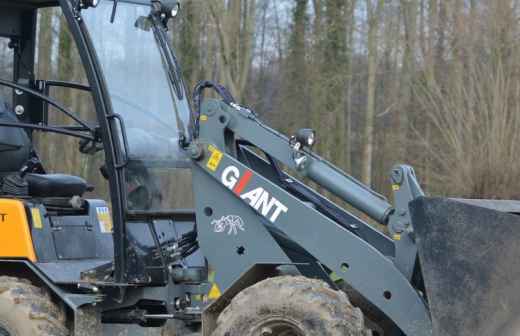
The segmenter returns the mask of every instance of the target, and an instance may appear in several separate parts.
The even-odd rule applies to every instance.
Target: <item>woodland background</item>
[[[428,193],[467,197],[520,198],[520,161],[517,157],[520,141],[520,2],[513,0],[185,0],[180,14],[170,30],[190,90],[200,79],[212,79],[227,85],[239,101],[255,110],[268,124],[289,134],[300,127],[312,127],[318,131],[317,151],[343,169],[385,194],[390,194],[389,172],[395,163],[413,164],[421,184]],[[41,13],[39,19],[38,77],[84,81],[70,37],[56,11],[49,10]],[[61,143],[48,150],[47,156],[87,171],[90,163],[77,155],[77,145],[65,146]],[[91,117],[91,107],[80,102],[78,97],[63,93],[62,100],[85,117]],[[0,77],[7,78],[9,69],[7,41],[0,40]],[[55,56],[66,62],[67,67],[53,68]]]

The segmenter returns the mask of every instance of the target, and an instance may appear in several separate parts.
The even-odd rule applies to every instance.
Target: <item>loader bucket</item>
[[[416,234],[427,297],[429,303],[433,325],[433,336],[520,336],[520,217],[516,215],[467,204],[455,200],[439,198],[421,198],[410,203],[412,219]]]

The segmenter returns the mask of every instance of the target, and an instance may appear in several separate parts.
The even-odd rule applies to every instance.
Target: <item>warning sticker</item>
[[[211,153],[211,155],[206,165],[208,169],[214,172],[217,170],[223,157],[223,153],[220,151],[215,147],[212,145],[208,145],[208,149]]]
[[[215,300],[221,297],[221,292],[217,284],[215,283],[214,283],[208,295],[208,298],[211,300]]]
[[[31,213],[33,225],[34,230],[35,229],[43,229],[43,224],[40,211],[39,208],[31,208]]]
[[[220,289],[218,285],[216,284],[215,279],[216,273],[214,270],[210,270],[209,274],[208,275],[208,280],[212,285],[207,297],[210,300],[215,300],[221,297],[222,294]]]
[[[113,229],[113,224],[109,208],[107,207],[97,207],[96,210],[97,214],[97,218],[100,226],[100,231],[103,233],[112,233]]]

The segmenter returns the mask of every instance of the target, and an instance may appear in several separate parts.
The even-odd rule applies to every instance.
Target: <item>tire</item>
[[[65,325],[66,321],[65,312],[56,305],[52,300],[48,292],[40,288],[33,285],[28,280],[17,278],[4,276],[0,276],[0,336],[68,336],[70,333]]]
[[[354,307],[344,292],[334,290],[322,281],[299,276],[283,276],[265,280],[245,289],[236,296],[220,315],[217,321],[217,327],[211,336],[364,336],[371,335],[370,331],[365,328],[363,315],[360,309]]]

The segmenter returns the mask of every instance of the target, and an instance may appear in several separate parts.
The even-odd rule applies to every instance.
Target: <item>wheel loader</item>
[[[0,78],[0,87],[10,93],[0,108],[0,331],[2,336],[143,335],[142,330],[156,330],[170,321],[176,321],[161,331],[163,335],[185,335],[198,331],[205,336],[307,336],[366,335],[413,336],[520,335],[520,256],[519,203],[514,201],[474,200],[425,197],[412,167],[400,164],[391,171],[392,203],[312,151],[320,135],[304,127],[288,137],[267,126],[254,111],[238,104],[224,87],[208,80],[198,84],[189,98],[167,29],[182,7],[175,0],[0,0],[0,37],[9,43],[11,74]],[[40,12],[53,8],[61,13],[61,28],[69,30],[87,79],[83,83],[38,76],[34,65],[49,61],[49,67],[60,68],[60,58],[38,58]],[[103,161],[94,169],[107,180],[109,194],[100,200],[85,177],[46,167],[66,164],[39,155],[45,143],[37,140],[44,133],[64,138],[60,151],[76,151],[86,157],[101,155]],[[55,89],[84,93],[92,99],[92,120],[86,120],[68,104],[50,94]],[[309,186],[319,186],[366,216],[362,219]],[[179,198],[195,195],[191,209],[179,208],[172,192]],[[215,90],[220,99],[203,100],[206,89]],[[367,222],[366,217],[386,227],[383,233]],[[55,123],[58,114],[69,122]],[[125,325],[126,330],[115,329],[114,325]],[[184,178],[174,177],[182,170]]]

